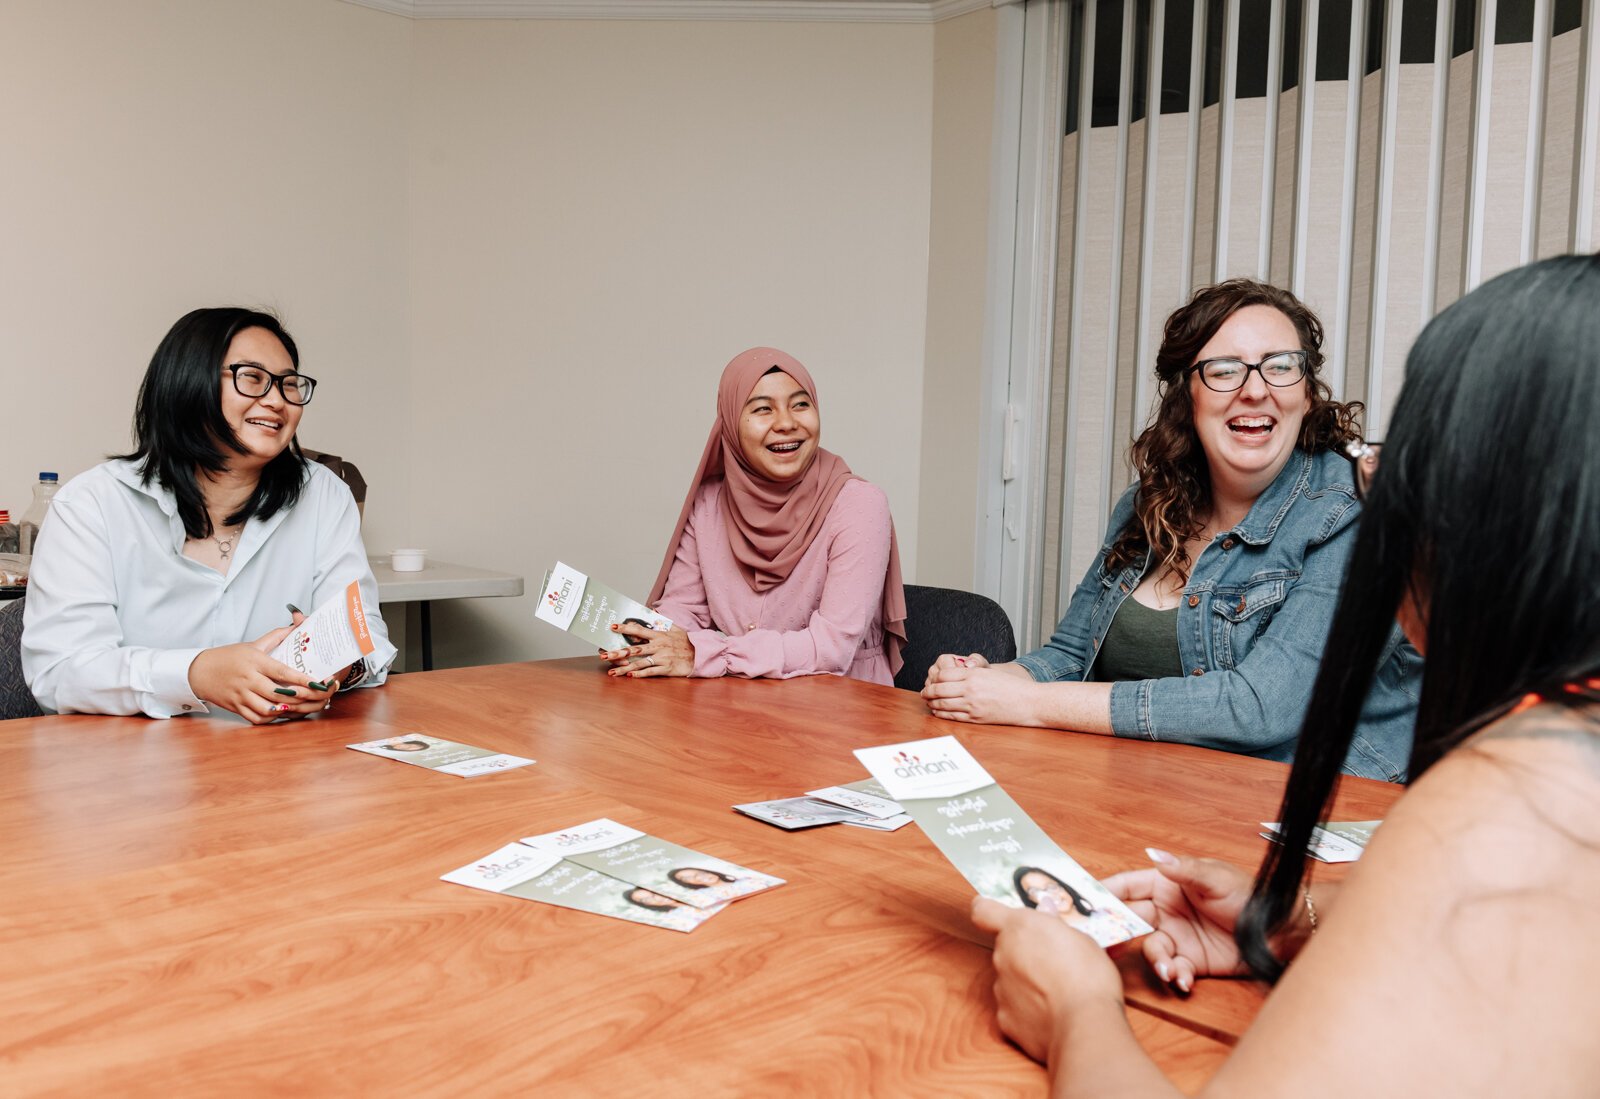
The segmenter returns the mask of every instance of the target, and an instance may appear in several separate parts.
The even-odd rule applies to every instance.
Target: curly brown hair
[[[1148,552],[1159,569],[1167,569],[1187,583],[1191,564],[1185,543],[1200,533],[1213,499],[1207,460],[1195,432],[1188,374],[1199,353],[1232,314],[1250,305],[1267,305],[1284,314],[1294,326],[1307,357],[1306,378],[1310,407],[1303,420],[1296,445],[1310,454],[1333,449],[1359,437],[1357,419],[1364,407],[1360,402],[1338,403],[1321,375],[1323,327],[1316,315],[1291,292],[1253,279],[1237,278],[1198,289],[1191,299],[1168,317],[1156,363],[1160,402],[1155,421],[1132,445],[1131,462],[1140,477],[1133,515],[1114,541],[1104,561],[1109,572],[1143,561]]]

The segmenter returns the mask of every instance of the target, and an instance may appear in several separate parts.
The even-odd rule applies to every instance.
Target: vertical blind
[[[1600,41],[1590,0],[1072,0],[1064,63],[1066,93],[1045,469],[1040,631],[1047,635],[1101,542],[1110,506],[1131,481],[1128,446],[1148,422],[1156,397],[1153,365],[1164,319],[1197,286],[1244,274],[1291,288],[1318,312],[1326,327],[1326,378],[1341,399],[1365,401],[1367,436],[1377,439],[1403,379],[1405,354],[1426,320],[1485,279],[1535,258],[1595,248],[1600,129]]]

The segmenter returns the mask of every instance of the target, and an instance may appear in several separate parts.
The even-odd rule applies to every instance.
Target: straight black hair
[[[1408,773],[1412,782],[1471,734],[1507,712],[1529,693],[1568,707],[1593,704],[1596,691],[1570,688],[1600,673],[1600,376],[1600,256],[1566,256],[1520,268],[1488,282],[1433,319],[1414,344],[1324,653],[1282,803],[1283,843],[1269,846],[1235,936],[1252,971],[1274,981],[1284,968],[1266,943],[1292,917],[1299,902],[1312,830],[1327,813],[1376,665],[1402,599],[1408,590],[1426,621],[1425,666]]]
[[[207,538],[214,532],[196,472],[222,473],[228,466],[228,450],[241,455],[247,451],[222,414],[220,398],[221,372],[231,339],[247,328],[261,328],[273,334],[283,345],[297,371],[299,364],[297,344],[274,315],[237,307],[219,307],[193,310],[174,323],[155,351],[140,388],[134,418],[135,451],[117,457],[138,463],[144,485],[156,481],[175,496],[178,512],[189,538]],[[256,491],[226,521],[230,526],[253,517],[265,519],[297,502],[304,482],[305,462],[296,439],[263,469]]]

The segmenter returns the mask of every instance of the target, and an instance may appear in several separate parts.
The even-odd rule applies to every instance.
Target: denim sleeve
[[[1073,594],[1068,609],[1045,646],[1018,657],[1016,663],[1023,668],[1038,682],[1082,680],[1090,662],[1093,611],[1102,588],[1100,563],[1104,560],[1111,543],[1133,515],[1134,486],[1127,490],[1113,509],[1105,540]]]
[[[1325,541],[1305,547],[1301,573],[1275,615],[1244,658],[1231,670],[1208,667],[1199,675],[1115,683],[1111,693],[1111,723],[1117,736],[1167,741],[1287,759],[1302,724],[1355,538],[1354,509],[1336,518],[1343,524]]]

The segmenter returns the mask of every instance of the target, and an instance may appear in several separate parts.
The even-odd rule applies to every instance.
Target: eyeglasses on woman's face
[[[245,397],[258,398],[265,396],[276,383],[286,403],[303,407],[310,402],[317,384],[315,379],[295,372],[277,375],[260,366],[248,364],[234,364],[224,368],[231,374],[236,391]]]
[[[1357,500],[1366,499],[1377,471],[1383,444],[1379,442],[1362,440],[1355,440],[1345,444],[1345,454],[1352,462],[1354,469],[1354,484]]]
[[[1307,355],[1304,349],[1271,353],[1256,363],[1249,363],[1233,358],[1214,358],[1201,361],[1189,368],[1191,373],[1198,373],[1205,387],[1217,392],[1231,392],[1242,388],[1251,371],[1257,371],[1268,385],[1284,387],[1299,383],[1306,377]]]

